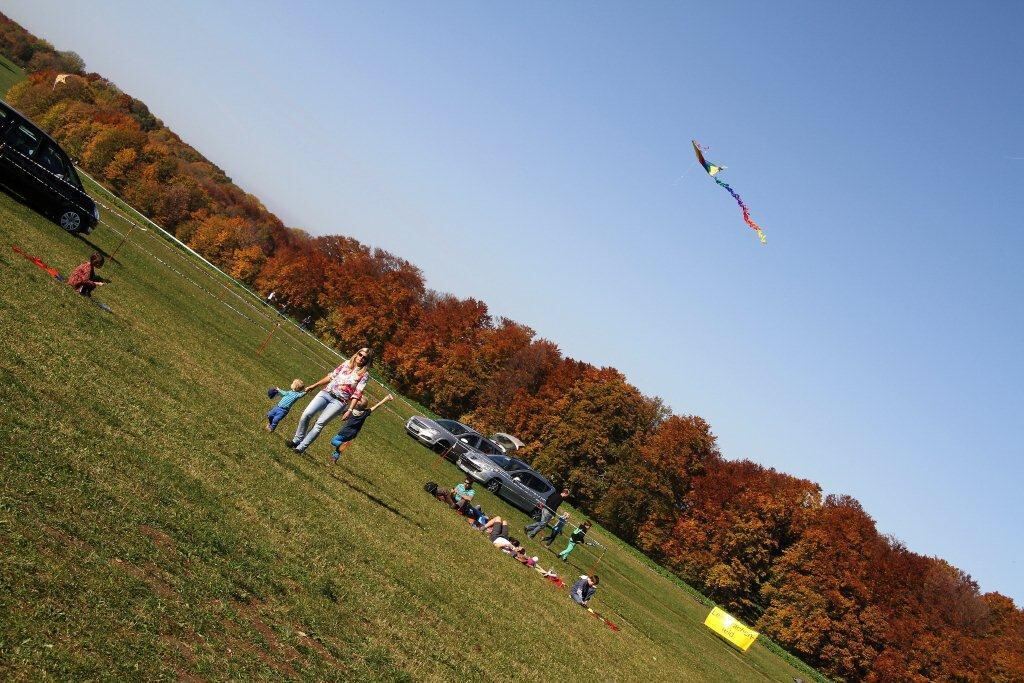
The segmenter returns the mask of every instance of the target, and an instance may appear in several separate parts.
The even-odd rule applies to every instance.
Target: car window
[[[41,166],[52,174],[66,178],[68,177],[68,169],[66,168],[63,160],[57,151],[51,145],[46,145],[41,150],[37,156],[37,161]]]
[[[521,483],[525,485],[534,491],[538,492],[542,492],[546,491],[548,487],[546,485],[540,478],[529,472],[524,472],[521,471],[513,473],[513,476],[519,479]]]
[[[39,147],[40,135],[23,125],[18,125],[11,130],[6,137],[6,142],[16,151],[21,154],[31,157]]]
[[[512,459],[507,457],[498,455],[499,456],[492,456],[491,461],[495,463],[499,467],[507,471],[513,463]]]
[[[495,455],[500,454],[503,452],[500,447],[485,438],[481,438],[478,449],[488,455]]]
[[[461,441],[465,443],[471,447],[477,449],[480,443],[480,437],[477,435],[468,433],[459,437]]]
[[[456,421],[450,420],[436,420],[437,424],[441,426],[452,434],[457,436],[468,432],[468,429]]]

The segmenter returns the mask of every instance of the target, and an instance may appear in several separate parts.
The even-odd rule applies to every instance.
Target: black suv
[[[55,141],[25,117],[7,104],[0,101],[0,184],[25,201],[37,207],[46,215],[51,217],[64,229],[73,233],[89,233],[99,221],[99,213],[95,202],[86,192],[71,160]]]

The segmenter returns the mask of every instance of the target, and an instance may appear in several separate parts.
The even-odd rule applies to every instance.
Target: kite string
[[[758,224],[751,218],[749,209],[742,199],[739,194],[734,191],[729,185],[716,177],[712,176],[713,180],[719,185],[728,191],[736,201],[742,211],[744,221],[748,226],[756,231],[762,244],[766,244],[766,237]]]

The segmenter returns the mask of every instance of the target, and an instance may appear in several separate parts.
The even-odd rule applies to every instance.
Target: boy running
[[[337,434],[330,442],[335,447],[332,456],[333,463],[337,463],[342,453],[358,435],[369,415],[388,401],[393,400],[393,395],[389,394],[372,407],[368,407],[368,402],[365,396],[360,397],[350,415]]]

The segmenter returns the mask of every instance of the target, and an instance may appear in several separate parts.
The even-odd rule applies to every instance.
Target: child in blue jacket
[[[305,394],[303,381],[299,379],[295,379],[291,384],[291,391],[282,391],[279,387],[274,387],[268,390],[268,396],[272,399],[279,395],[282,397],[276,406],[273,407],[267,414],[267,418],[268,422],[265,429],[269,432],[273,432],[278,424],[288,413],[292,405]]]

